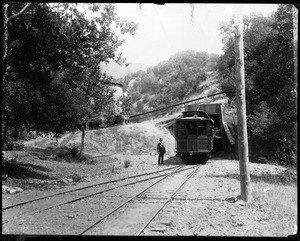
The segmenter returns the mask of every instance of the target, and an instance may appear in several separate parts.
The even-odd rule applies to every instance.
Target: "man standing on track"
[[[164,164],[163,163],[163,157],[166,152],[166,150],[163,143],[163,139],[161,138],[158,140],[160,141],[157,145],[157,151],[159,156],[158,157],[158,165]]]

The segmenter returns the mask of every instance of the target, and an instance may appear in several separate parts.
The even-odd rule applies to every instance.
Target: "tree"
[[[53,120],[55,107],[60,105],[60,99],[55,97],[55,93],[60,91],[58,86],[52,82],[51,71],[58,70],[58,65],[61,61],[65,61],[64,57],[59,52],[60,49],[55,40],[61,36],[57,27],[57,19],[44,4],[33,4],[28,7],[26,11],[21,12],[27,5],[20,3],[12,3],[7,9],[8,23],[7,28],[9,35],[7,42],[7,53],[4,64],[2,119],[3,134],[2,139],[2,146],[8,141],[20,138],[21,133],[23,129],[42,131],[48,131],[50,126],[54,125],[50,123],[57,123]],[[10,18],[20,12],[19,17]]]
[[[279,6],[277,11],[272,16],[266,17],[251,15],[248,21],[247,27],[244,28],[246,84],[246,98],[248,125],[250,152],[250,159],[256,159],[260,155],[267,156],[271,159],[278,160],[283,163],[288,164],[295,164],[296,142],[295,134],[296,112],[296,82],[294,78],[293,57],[293,31],[291,5],[284,4]],[[224,35],[224,46],[225,54],[220,57],[217,67],[222,77],[227,82],[222,85],[224,90],[230,98],[235,98],[232,87],[233,56],[230,33],[230,28],[222,28]],[[257,118],[261,118],[260,122]]]
[[[68,110],[65,110],[64,121],[68,123],[68,125],[57,133],[63,133],[62,131],[65,129],[70,130],[81,129],[82,135],[80,150],[80,155],[83,155],[84,151],[85,128],[85,124],[89,118],[96,116],[107,115],[111,117],[108,119],[113,119],[115,102],[114,104],[113,93],[105,83],[109,78],[104,74],[101,73],[100,70],[95,70],[94,74],[91,78],[86,75],[80,76],[75,76],[73,73],[66,73],[56,80],[62,83],[69,83],[70,81],[82,81],[82,86],[76,87],[74,88],[67,84],[64,84],[65,88],[65,98],[64,102]],[[80,79],[76,80],[76,77]]]
[[[137,108],[136,108],[138,113],[140,113],[144,112],[144,109],[143,104],[141,100],[140,100],[136,102],[137,104]]]
[[[128,95],[132,97],[131,99],[133,103],[141,99],[141,94],[146,94],[149,96],[148,103],[143,102],[148,108],[157,108],[167,106],[182,101],[185,97],[198,91],[200,83],[206,80],[206,71],[212,71],[215,67],[216,61],[218,57],[214,55],[209,56],[206,52],[196,52],[192,50],[186,50],[188,51],[179,52],[169,58],[169,60],[161,62],[157,65],[145,71],[140,71],[136,73],[126,76],[124,82],[128,85],[129,81],[134,79],[135,81],[131,87],[127,89]]]
[[[3,87],[2,126],[3,133],[2,146],[7,140],[8,132],[13,139],[19,138],[20,127],[30,130],[35,130],[39,132],[53,132],[58,135],[80,126],[84,138],[83,122],[94,112],[109,111],[106,107],[112,101],[112,94],[104,84],[111,79],[100,71],[99,63],[113,59],[120,64],[126,60],[115,53],[117,49],[124,41],[118,37],[113,28],[119,29],[122,34],[129,33],[133,35],[137,27],[135,23],[122,20],[115,14],[115,7],[111,4],[89,4],[91,11],[97,12],[97,16],[89,20],[76,8],[76,4],[51,5],[44,3],[34,3],[22,14],[22,18],[16,18],[7,25],[8,35],[6,64]],[[23,9],[25,5],[21,3],[12,3],[6,8],[8,18]],[[90,96],[95,99],[94,105],[90,105]]]
[[[4,74],[6,71],[7,69],[6,60],[8,49],[8,40],[9,36],[8,31],[8,23],[12,21],[14,19],[21,15],[30,7],[31,3],[26,4],[22,9],[17,12],[13,13],[12,15],[8,17],[8,5],[6,2],[3,6],[3,15],[4,19],[3,23],[4,31],[4,38],[3,57],[3,70]],[[8,123],[6,123],[5,125],[4,123],[4,128],[2,128],[2,147],[3,149],[3,144],[6,142],[7,138],[8,127]],[[3,76],[3,81],[5,84],[5,74]],[[3,107],[2,109],[2,117],[3,115]],[[2,100],[4,100],[3,97]],[[3,127],[3,123],[2,126]]]
[[[84,139],[85,133],[84,124],[94,112],[103,113],[111,119],[114,115],[114,110],[113,105],[117,104],[113,102],[112,93],[108,91],[104,84],[111,80],[105,74],[101,74],[99,67],[101,62],[108,62],[108,59],[113,59],[119,63],[125,62],[125,59],[122,59],[121,55],[115,57],[115,53],[118,47],[123,43],[112,30],[112,25],[115,21],[117,29],[118,27],[122,34],[127,33],[133,34],[138,26],[132,22],[123,21],[118,18],[115,13],[115,7],[110,4],[105,5],[95,4],[90,7],[92,11],[98,11],[102,9],[101,17],[96,17],[89,21],[85,18],[83,14],[71,7],[72,13],[72,17],[71,26],[67,25],[66,28],[66,35],[70,36],[73,41],[69,47],[71,49],[78,54],[72,55],[73,61],[70,63],[75,63],[75,65],[67,66],[65,67],[73,69],[73,73],[80,74],[79,81],[74,85],[78,88],[80,88],[85,96],[85,103],[81,117],[75,120],[81,120],[82,141],[80,150],[80,154],[83,154],[84,146]],[[91,106],[89,103],[90,97],[93,97],[95,103]],[[100,27],[102,31],[98,31]],[[73,21],[75,19],[78,21]]]
[[[9,22],[10,22],[21,15],[28,10],[28,9],[32,3],[27,3],[22,9],[17,12],[14,13],[8,17],[7,8],[8,10],[8,5],[6,2],[3,7],[4,17],[3,25],[4,27],[4,40],[3,57],[3,61],[5,62],[7,54],[8,48],[8,37],[9,39],[8,30],[8,26]]]
[[[272,25],[272,32],[261,46],[256,50],[260,52],[260,58],[258,58],[258,64],[262,67],[253,78],[259,92],[261,101],[265,101],[269,105],[276,116],[273,121],[273,125],[268,130],[269,142],[268,149],[270,150],[275,147],[279,152],[275,154],[277,159],[280,159],[282,163],[291,164],[295,164],[296,162],[295,156],[296,150],[296,130],[295,126],[296,122],[296,81],[294,77],[293,41],[293,25],[292,6],[288,4],[281,4],[274,16],[274,21]]]

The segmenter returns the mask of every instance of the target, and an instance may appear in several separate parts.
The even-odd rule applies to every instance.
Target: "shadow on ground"
[[[56,152],[58,152],[60,148],[56,147],[47,148],[33,147],[24,147],[24,150],[29,152],[33,154],[40,155],[44,156],[43,155],[47,156],[50,155],[54,155],[58,153]]]
[[[215,153],[213,153],[213,160],[235,160],[235,158],[233,152],[229,150],[228,151],[226,150],[224,151],[219,151]]]
[[[27,163],[20,163],[15,162],[11,163],[6,163],[2,168],[2,174],[5,174],[12,178],[21,179],[27,178],[44,179],[53,179],[47,174],[41,173],[38,171],[47,172],[51,172],[51,169],[46,168],[41,166]]]
[[[164,160],[163,164],[164,162],[164,165],[179,165],[186,164],[180,159],[182,158],[178,157],[174,156],[175,157],[171,157],[165,160]]]
[[[213,154],[213,156],[208,160],[208,164],[209,163],[215,160],[233,160],[235,159],[234,156],[231,151],[220,151],[218,152]],[[164,161],[164,165],[186,165],[201,164],[200,160],[199,162],[195,161],[183,162],[180,157],[174,156],[169,158],[165,160]]]
[[[199,161],[193,161],[183,162],[180,157],[173,156],[175,157],[171,157],[165,160],[164,161],[164,165],[168,166],[169,165],[194,165],[201,164],[201,162]]]

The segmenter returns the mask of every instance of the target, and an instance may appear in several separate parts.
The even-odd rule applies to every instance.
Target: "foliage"
[[[276,117],[266,102],[260,102],[259,106],[257,106],[257,109],[253,111],[254,112],[250,114],[249,113],[247,122],[248,121],[250,132],[253,138],[255,136],[258,138],[262,138],[260,139],[265,140],[269,138],[266,134],[267,130],[272,126],[274,122]]]
[[[200,83],[206,80],[206,72],[214,70],[217,64],[218,55],[214,54],[209,55],[205,52],[195,52],[191,50],[186,50],[188,51],[179,52],[172,56],[166,61],[164,61],[153,67],[148,68],[147,71],[140,71],[126,76],[124,80],[125,91],[127,91],[128,95],[131,99],[132,103],[137,103],[136,107],[132,109],[132,114],[139,113],[144,110],[163,107],[183,100],[187,95],[197,91]],[[142,108],[141,102],[144,107]]]
[[[7,142],[9,136],[15,140],[21,138],[21,134],[24,129],[33,129],[42,126],[42,131],[48,128],[46,121],[53,122],[53,111],[55,105],[59,105],[60,99],[55,96],[55,91],[58,91],[57,87],[51,83],[51,69],[54,70],[62,58],[58,50],[56,43],[53,39],[60,35],[56,28],[49,32],[50,22],[52,17],[50,11],[43,5],[34,4],[27,12],[22,15],[22,19],[16,18],[8,24],[9,39],[8,44],[7,58],[5,60],[3,86],[3,94],[2,117],[3,123],[2,127],[4,130],[3,142]],[[23,7],[21,3],[14,3],[8,10],[9,14],[13,14]],[[45,119],[46,114],[49,118]]]
[[[131,165],[130,160],[124,160],[124,168],[127,168]]]
[[[10,138],[8,138],[6,144],[6,146],[5,146],[7,150],[23,151],[22,150],[24,149],[24,145],[22,141],[15,141]]]
[[[71,173],[68,177],[70,178],[75,182],[79,182],[84,178],[82,177],[75,172]]]
[[[130,98],[126,96],[123,96],[124,97],[121,97],[120,101],[121,103],[122,113],[120,114],[124,115],[128,115],[129,117],[130,112],[131,102]]]
[[[111,103],[107,103],[103,112],[104,112],[105,126],[111,126],[115,124],[116,113],[115,112],[115,103],[113,102],[109,102]]]
[[[93,158],[91,155],[87,154],[80,154],[80,146],[77,144],[73,143],[71,144],[66,145],[68,146],[59,147],[56,151],[56,159],[59,160],[63,160],[67,162],[74,163],[94,164],[98,163],[93,159]],[[73,178],[70,176],[69,176],[69,177]]]
[[[271,16],[267,17],[252,14],[249,18],[245,18],[244,31],[244,42],[247,112],[250,153],[250,158],[261,155],[268,155],[269,160],[275,160],[282,164],[295,165],[296,161],[296,138],[295,134],[296,126],[296,83],[294,77],[293,48],[293,22],[291,5],[284,4],[279,6],[277,12]],[[234,88],[234,64],[233,41],[232,31],[230,23],[226,24],[223,23],[221,27],[224,43],[224,54],[220,57],[217,68],[223,81],[222,88],[229,98],[234,99],[235,95]]]
[[[125,41],[117,36],[115,29],[123,34],[127,33],[134,34],[137,24],[120,19],[116,14],[114,4],[90,4],[90,10],[98,15],[88,18],[78,10],[77,5],[68,3],[62,4],[33,3],[23,11],[25,3],[8,3],[6,7],[5,15],[9,20],[13,16],[17,16],[10,21],[6,21],[6,53],[4,67],[2,116],[2,146],[10,140],[22,140],[22,133],[34,130],[38,133],[53,133],[58,136],[66,131],[78,129],[91,115],[108,112],[112,116],[113,94],[104,83],[111,81],[109,76],[102,73],[99,64],[112,59],[121,64],[127,61],[120,55],[116,55],[116,50]],[[93,97],[93,104],[90,103]]]
[[[71,146],[67,147],[67,149],[70,155],[74,158],[78,157],[80,153],[80,151],[76,145]]]
[[[136,103],[137,106],[136,109],[138,113],[144,112],[144,109],[143,104],[141,100],[138,100]]]

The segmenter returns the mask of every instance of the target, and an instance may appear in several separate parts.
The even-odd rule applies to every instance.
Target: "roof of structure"
[[[106,82],[105,84],[118,86],[120,87],[124,87],[122,86],[124,85],[118,82]]]

